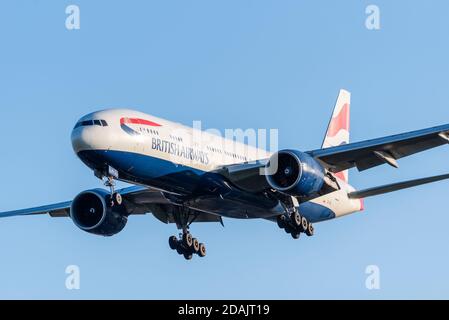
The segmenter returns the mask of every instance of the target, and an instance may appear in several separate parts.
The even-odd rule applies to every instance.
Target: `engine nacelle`
[[[111,236],[116,234],[123,230],[127,222],[127,218],[126,211],[123,206],[119,206],[117,205],[111,206],[110,195],[107,191],[100,189],[96,189],[80,193],[73,201],[71,206],[70,215],[76,226],[85,231],[93,234],[105,236]]]
[[[317,193],[322,189],[324,182],[324,175],[325,171],[321,164],[312,157],[305,153],[294,150],[283,150],[276,153],[271,157],[269,162],[266,167],[266,177],[267,181],[272,188],[280,192],[293,196],[299,196],[306,197]]]

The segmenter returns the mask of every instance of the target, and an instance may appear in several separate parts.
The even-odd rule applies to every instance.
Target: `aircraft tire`
[[[301,226],[302,218],[298,211],[295,210],[290,216],[292,224],[297,228]]]
[[[279,215],[277,218],[277,223],[279,227],[279,228],[284,229],[286,225],[285,216],[283,215]]]
[[[176,236],[171,236],[169,239],[169,245],[172,250],[176,250],[178,246],[178,240]]]
[[[189,249],[192,248],[193,243],[193,239],[191,234],[188,232],[183,234],[183,238],[182,241],[184,246]]]
[[[198,253],[200,249],[200,245],[198,239],[194,238],[192,240],[192,253],[196,254]]]
[[[191,260],[193,256],[192,255],[191,253],[184,253],[184,258],[187,260]]]
[[[295,231],[294,228],[289,225],[286,225],[286,227],[284,229],[286,233],[290,234],[294,232]]]
[[[310,236],[309,237],[314,235],[314,228],[312,223],[309,223],[305,233],[308,235],[306,236]]]
[[[206,255],[206,247],[204,243],[200,243],[199,245],[199,249],[198,254],[200,257],[205,257]]]
[[[301,218],[300,231],[302,232],[306,232],[308,229],[309,224],[308,220],[304,217]]]
[[[299,232],[292,232],[291,235],[294,240],[295,238],[295,240],[300,238],[300,234],[302,233]]]
[[[176,250],[179,255],[183,255],[185,253],[184,249],[180,244],[179,242],[178,245],[176,249]]]
[[[112,197],[115,204],[120,205],[118,206],[122,205],[123,201],[122,195],[121,194],[116,192],[117,193],[114,193]]]

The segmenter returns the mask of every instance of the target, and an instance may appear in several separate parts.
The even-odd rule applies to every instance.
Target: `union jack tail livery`
[[[349,133],[350,125],[350,100],[351,96],[350,92],[342,89],[339,94],[333,112],[332,117],[329,123],[328,127],[323,143],[322,148],[334,147],[349,143],[350,131]],[[334,174],[343,181],[348,182],[348,170],[347,170],[336,173],[338,174]]]

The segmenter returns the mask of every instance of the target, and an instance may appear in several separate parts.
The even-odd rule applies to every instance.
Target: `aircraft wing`
[[[15,216],[24,216],[31,215],[48,214],[53,217],[69,217],[70,209],[72,201],[67,201],[60,203],[13,211],[5,212],[0,212],[0,218],[10,217]],[[140,186],[135,186],[119,190],[123,197],[125,201],[135,204],[135,207],[145,202],[155,202],[164,200],[162,193],[158,191],[154,191]],[[132,210],[136,210],[133,206]],[[142,198],[145,197],[145,200]]]
[[[328,169],[332,172],[336,173],[356,166],[360,172],[383,164],[388,164],[395,167],[398,167],[397,159],[412,155],[416,153],[447,144],[449,143],[449,124],[416,131],[375,139],[316,150],[306,152],[318,160]],[[216,172],[227,178],[233,183],[243,189],[253,192],[260,192],[269,188],[265,178],[260,172],[268,161],[268,159],[264,159],[252,164],[245,163],[225,166],[216,170]]]
[[[36,215],[41,214],[48,214],[55,217],[62,216],[68,216],[71,204],[71,200],[67,202],[65,202],[49,205],[26,209],[6,212],[0,212],[0,218],[16,216]]]
[[[173,204],[166,198],[162,192],[144,187],[140,186],[135,186],[117,190],[123,197],[123,203],[129,215],[133,215],[151,213],[157,218],[165,223],[174,223],[169,214],[173,206]],[[65,202],[26,209],[6,212],[0,212],[0,218],[3,218],[17,216],[40,215],[47,214],[53,217],[68,217],[70,214],[70,210],[72,201]],[[221,218],[214,215],[201,212],[195,218],[195,222],[221,222]]]
[[[386,163],[396,167],[398,166],[396,160],[404,157],[449,143],[449,124],[444,125],[416,131],[370,140],[311,151],[307,152],[312,156],[320,161],[332,172],[339,172],[356,166],[359,171],[366,170]]]

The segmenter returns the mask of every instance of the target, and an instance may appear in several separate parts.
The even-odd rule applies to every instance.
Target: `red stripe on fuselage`
[[[151,121],[138,118],[122,118],[121,117],[120,122],[121,125],[126,124],[136,124],[152,126],[157,127],[163,126],[159,124]]]
[[[333,137],[341,130],[345,130],[349,131],[349,116],[350,106],[349,104],[345,104],[340,111],[340,113],[336,116],[332,118],[330,125],[328,130],[327,137]]]

